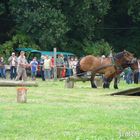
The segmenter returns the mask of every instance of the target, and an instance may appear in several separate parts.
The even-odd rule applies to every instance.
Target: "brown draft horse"
[[[114,88],[117,89],[118,89],[117,75],[118,75],[127,67],[132,63],[134,59],[133,54],[125,50],[122,52],[120,52],[115,55],[114,56],[110,58],[110,57],[105,58],[99,57],[97,57],[90,55],[83,57],[78,63],[76,68],[77,74],[77,76],[83,76],[85,73],[86,72],[90,71],[91,73],[91,84],[92,88],[97,88],[94,82],[95,75],[98,73],[104,75],[104,81],[103,88],[109,88],[110,82],[111,82],[113,78],[115,78],[114,83]]]

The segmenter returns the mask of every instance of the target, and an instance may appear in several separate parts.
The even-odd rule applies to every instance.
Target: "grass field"
[[[57,82],[49,81],[43,82],[38,79],[39,87],[32,87],[28,88],[28,99],[26,104],[20,104],[16,102],[16,87],[0,87],[0,140],[117,140],[121,139],[138,140],[140,139],[140,97],[133,96],[107,96],[107,94],[112,93],[118,91],[113,89],[113,86],[109,89],[91,89],[89,82],[83,83],[77,82],[74,89],[68,89],[64,88],[64,82]],[[140,86],[140,85],[128,85],[122,82],[121,82],[119,86],[119,91],[121,90]]]

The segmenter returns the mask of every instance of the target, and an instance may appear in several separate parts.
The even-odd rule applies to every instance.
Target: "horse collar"
[[[115,63],[115,59],[118,59],[114,57],[113,56],[111,60],[112,62],[112,63],[115,67],[117,71],[123,71],[123,67],[118,65]]]

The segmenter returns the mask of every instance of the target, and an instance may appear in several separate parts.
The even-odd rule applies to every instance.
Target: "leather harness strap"
[[[98,67],[94,69],[93,70],[92,72],[94,73],[104,68],[114,66],[113,64],[105,64],[107,65],[103,65]]]
[[[104,68],[114,66],[117,72],[117,74],[121,73],[123,71],[123,67],[119,66],[115,63],[115,59],[116,59],[118,58],[111,57],[111,64],[108,64],[100,66],[96,68],[92,71],[94,73]],[[102,63],[103,63],[103,62],[102,61]]]

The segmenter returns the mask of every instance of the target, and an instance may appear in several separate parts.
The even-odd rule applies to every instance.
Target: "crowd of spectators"
[[[27,79],[26,68],[30,69],[31,77],[32,80],[36,80],[37,73],[39,72],[43,81],[54,78],[54,65],[55,67],[54,61],[54,57],[46,55],[40,57],[42,58],[38,61],[35,56],[31,62],[27,62],[26,55],[25,57],[25,52],[21,51],[19,56],[17,57],[14,52],[11,55],[8,60],[8,62],[10,66],[10,79],[13,80],[21,80],[19,79],[25,80]],[[63,54],[59,54],[56,59],[57,77],[58,78],[62,78],[74,75],[76,74],[76,66],[78,61],[77,57],[64,57]],[[6,70],[4,58],[1,55],[0,57],[0,77],[4,79],[8,78],[6,75]]]
[[[132,84],[133,83],[138,84],[140,81],[140,69],[137,71],[138,70],[134,71],[129,67],[127,69],[126,67],[122,73],[121,74],[121,78],[122,76],[123,80],[125,80],[127,84]]]
[[[56,62],[57,74],[57,78],[62,78],[71,76],[76,74],[76,67],[78,60],[76,57],[66,58],[62,55],[64,54],[59,54],[61,55],[57,55]],[[41,74],[42,80],[50,79],[54,78],[54,57],[44,56],[43,57],[42,55],[40,64],[41,66]]]
[[[37,60],[35,56],[30,63],[28,62],[25,56],[25,52],[21,51],[19,57],[16,56],[14,52],[11,55],[8,60],[8,62],[10,66],[10,79],[13,80],[18,80],[22,79],[23,80],[27,80],[27,76],[26,71],[27,68],[30,69],[31,77],[32,80],[36,80],[36,77],[38,72],[38,70],[43,81],[51,79],[55,78],[54,77],[54,70],[55,64],[54,57],[46,55],[42,56],[41,57],[40,61]],[[76,66],[78,62],[78,61],[77,57],[64,57],[63,54],[58,54],[56,60],[57,78],[61,78],[68,77],[74,75],[76,75]],[[139,83],[140,81],[140,65],[138,71],[131,71],[133,70],[129,67],[125,69],[121,75],[126,82],[128,84],[135,83]],[[0,77],[4,79],[6,79],[6,70],[4,58],[1,55],[0,58]],[[103,56],[102,58],[104,58]]]

